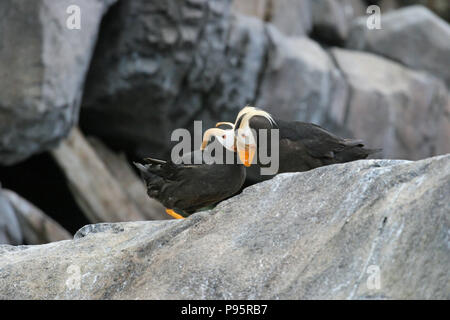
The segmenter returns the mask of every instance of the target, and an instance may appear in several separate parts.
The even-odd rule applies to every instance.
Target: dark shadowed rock
[[[184,220],[100,224],[83,227],[72,241],[57,242],[45,245],[24,247],[0,246],[0,298],[89,299],[381,299],[450,299],[448,266],[450,262],[449,222],[450,204],[450,154],[415,162],[388,160],[368,160],[323,167],[308,172],[277,175],[274,179],[246,188],[243,193],[220,204],[211,211],[198,213]]]
[[[382,29],[378,30],[369,30],[366,25],[366,18],[357,19],[354,23],[348,41],[347,46],[352,49],[369,51],[389,58],[415,69],[426,70],[443,78],[450,86],[450,40],[450,25],[426,8],[421,6],[411,6],[384,14],[382,17]]]
[[[78,112],[84,80],[97,37],[97,33],[102,15],[114,0],[64,0],[60,1],[46,0],[29,1],[25,0],[8,0],[0,2],[0,164],[12,164],[22,160],[37,152],[47,149],[54,145],[68,133],[73,124],[77,122]],[[71,30],[65,25],[69,15],[66,11],[70,5],[79,5],[81,12],[81,30]]]
[[[42,244],[62,240],[71,239],[72,235],[57,222],[43,212],[38,208],[14,192],[13,191],[4,189],[3,194],[9,201],[17,217],[23,236],[23,243],[30,244]]]
[[[230,1],[193,1],[162,0],[152,1],[137,0],[120,2],[111,10],[102,26],[100,37],[86,84],[86,93],[83,99],[82,124],[89,133],[102,137],[112,145],[142,156],[161,156],[167,149],[171,131],[192,122],[203,109],[210,92],[226,66],[225,57],[226,42],[230,25],[229,9]]]
[[[365,15],[365,6],[361,0],[316,0],[311,1],[313,26],[312,34],[316,38],[327,43],[337,44],[336,45],[345,43],[350,30],[351,23],[355,17]]]

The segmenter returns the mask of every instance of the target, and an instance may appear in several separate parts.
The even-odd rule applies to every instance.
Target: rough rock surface
[[[324,167],[307,172],[277,175],[274,179],[246,188],[243,193],[220,204],[213,210],[196,214],[184,220],[87,225],[75,235],[75,239],[36,246],[0,246],[0,298],[19,298],[170,299],[367,299],[381,298],[386,299],[450,299],[450,220],[450,154],[415,162],[388,160],[368,160]]]
[[[233,0],[232,10],[233,12],[257,17],[262,20],[272,24],[283,33],[289,36],[305,36],[310,32],[312,27],[311,4],[311,0]]]
[[[357,139],[363,139],[370,148],[383,148],[382,158],[407,159],[415,160],[439,154],[450,152],[448,141],[450,126],[449,116],[450,98],[445,84],[439,79],[427,73],[412,70],[390,60],[369,53],[333,48],[331,54],[337,66],[342,72],[349,86],[348,99],[344,109],[339,109],[340,105],[333,105],[329,116],[336,122],[349,129]]]
[[[97,33],[102,15],[114,0],[64,0],[60,1],[46,0],[29,1],[25,0],[8,0],[0,2],[0,164],[12,164],[18,162],[37,152],[45,150],[54,145],[67,134],[78,118],[78,112],[84,80],[97,37]],[[81,30],[71,30],[65,25],[69,15],[66,11],[70,5],[79,5],[82,14]]]
[[[347,46],[352,49],[369,51],[389,58],[415,69],[426,70],[445,79],[445,80],[450,87],[450,63],[450,25],[445,21],[426,8],[421,6],[412,6],[390,12],[382,16],[382,29],[378,30],[369,30],[366,25],[366,18],[356,19],[353,25],[348,41]]]
[[[344,108],[347,100],[347,86],[345,80],[325,50],[321,48],[319,44],[305,37],[286,37],[275,28],[268,26],[267,31],[269,43],[265,69],[261,76],[261,82],[258,96],[255,105],[260,106],[275,116],[283,119],[298,120],[323,124],[328,117],[329,110]]]
[[[366,14],[364,3],[360,0],[233,0],[232,12],[257,17],[266,22],[270,23],[282,33],[288,36],[306,36],[313,33],[314,38],[322,40],[327,43],[340,44],[344,43],[347,37],[353,18]]]
[[[167,148],[172,130],[189,125],[202,112],[210,91],[214,90],[215,83],[226,67],[225,51],[230,25],[230,1],[221,1],[189,0],[184,2],[176,0],[159,0],[153,1],[137,0],[120,2],[110,10],[102,26],[99,40],[88,77],[82,106],[81,123],[87,132],[105,139],[113,146],[143,156],[160,156]],[[234,106],[234,111],[238,110],[240,106]],[[237,56],[234,63],[240,62]],[[99,121],[106,125],[98,126]]]
[[[289,36],[294,36],[305,35],[310,32],[312,27],[311,4],[311,0],[270,0],[268,11],[268,15],[267,20],[273,24],[282,32]]]
[[[312,33],[314,37],[324,42],[339,45],[344,43],[348,36],[352,22],[355,17],[365,15],[365,7],[361,0],[316,0],[311,1],[312,9],[313,28]]]

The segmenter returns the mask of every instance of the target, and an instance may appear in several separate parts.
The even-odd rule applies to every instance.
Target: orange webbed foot
[[[183,219],[185,218],[171,209],[166,209],[166,211],[165,209],[166,213],[173,217],[173,218],[178,219]]]

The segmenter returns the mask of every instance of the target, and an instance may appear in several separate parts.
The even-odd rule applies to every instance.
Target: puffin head
[[[202,140],[201,150],[204,150],[213,136],[228,150],[234,152],[236,151],[235,146],[235,141],[234,132],[233,128],[228,130],[217,128],[212,128],[207,130],[206,130],[203,136],[203,142]]]
[[[257,147],[256,139],[254,133],[256,133],[250,126],[250,119],[255,116],[261,116],[267,119],[271,124],[275,124],[275,122],[270,114],[262,110],[252,107],[247,106],[240,111],[236,119],[236,121],[233,127],[235,131],[235,143],[237,152],[242,163],[247,167],[251,166],[254,157],[256,153]]]

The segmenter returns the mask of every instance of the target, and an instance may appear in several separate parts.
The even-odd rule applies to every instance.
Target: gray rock
[[[242,193],[220,204],[211,211],[198,213],[184,220],[121,223],[86,226],[76,234],[76,240],[16,248],[12,246],[0,246],[0,299],[11,299],[276,299],[450,299],[449,267],[450,261],[450,202],[450,154],[415,162],[387,160],[368,160],[323,167],[308,172],[281,174],[270,180],[245,189]]]
[[[350,27],[353,18],[365,14],[365,8],[362,0],[258,0],[233,0],[232,11],[236,13],[258,17],[259,19],[272,24],[282,33],[288,36],[306,36],[312,32],[314,37],[328,43],[339,44],[343,44],[347,37]]]
[[[382,12],[386,12],[397,9],[401,7],[415,5],[421,5],[425,6],[437,14],[448,22],[450,22],[450,2],[447,0],[435,0],[431,1],[427,0],[380,0],[376,2],[380,7]]]
[[[290,36],[303,36],[309,33],[312,27],[311,4],[311,0],[233,0],[232,11],[236,13],[253,16],[257,17],[263,21],[271,23],[284,34]]]
[[[13,164],[54,145],[68,133],[72,125],[77,122],[79,105],[85,77],[95,43],[102,14],[114,0],[64,0],[60,1],[46,0],[29,1],[25,0],[8,0],[0,2],[0,164]],[[71,5],[78,5],[81,10],[81,30],[71,30],[65,25],[69,15],[65,10]]]
[[[332,49],[331,53],[349,85],[348,102],[344,109],[332,107],[330,114],[334,121],[351,130],[353,136],[363,140],[372,148],[383,148],[382,156],[386,158],[395,158],[416,160],[439,154],[450,152],[450,146],[448,142],[450,97],[445,85],[441,80],[423,72],[414,71],[387,59],[367,53],[340,49]]]
[[[14,209],[8,199],[4,194],[3,190],[0,188],[0,244],[4,244],[19,245],[23,243],[23,236],[21,228],[17,217]]]
[[[261,20],[254,18],[241,15],[234,15],[231,19],[231,23],[227,43],[227,48],[224,58],[224,65],[213,86],[207,96],[203,111],[199,116],[206,119],[208,114],[216,115],[216,119],[226,119],[233,122],[240,109],[247,104],[253,104],[259,92],[262,72],[265,67],[268,46],[267,27]]]
[[[382,29],[378,30],[369,30],[366,25],[367,18],[363,18],[355,20],[348,40],[347,47],[352,49],[368,51],[387,57],[415,69],[426,70],[445,79],[447,85],[450,85],[450,36],[450,25],[426,8],[421,6],[412,6],[390,12],[382,15]]]
[[[343,77],[325,50],[321,48],[319,44],[305,37],[287,37],[281,34],[276,28],[268,26],[268,34],[270,42],[267,60],[262,78],[256,105],[270,112],[277,117],[288,120],[300,120],[321,124],[325,124],[330,109],[339,109],[346,105],[347,95],[347,86]]]
[[[23,241],[18,244],[26,243],[27,244],[42,244],[62,240],[71,239],[72,235],[57,222],[43,212],[38,208],[14,192],[13,191],[4,189],[3,191],[5,199],[8,199],[16,215],[23,237]]]
[[[257,17],[262,20],[264,20],[267,18],[269,6],[271,0],[232,0],[232,12],[234,13]]]
[[[300,36],[309,34],[312,28],[312,15],[311,0],[270,0],[268,16],[267,21],[272,23],[283,33],[289,36]]]
[[[361,0],[315,0],[311,2],[312,8],[313,32],[313,36],[327,43],[337,44],[336,45],[345,43],[350,30],[351,24],[355,17],[365,15],[365,8]]]
[[[162,156],[168,149],[168,143],[172,130],[192,124],[192,119],[198,119],[197,115],[206,110],[208,94],[214,87],[220,75],[226,71],[227,64],[225,54],[230,26],[230,1],[219,1],[191,0],[187,1],[169,0],[145,1],[122,1],[112,9],[104,23],[88,77],[82,108],[82,128],[94,135],[99,136],[114,146],[141,156]],[[212,120],[208,124],[214,124]]]

